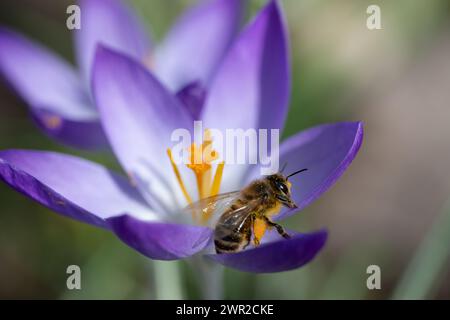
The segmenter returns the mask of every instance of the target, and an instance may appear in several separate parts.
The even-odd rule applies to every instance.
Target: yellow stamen
[[[222,179],[223,171],[225,163],[222,161],[223,162],[219,163],[216,169],[216,170],[213,182],[211,189],[210,196],[214,196],[218,194],[220,189],[221,179]]]
[[[211,179],[212,169],[210,168],[211,169],[207,170],[204,172],[202,180],[203,180],[203,186],[205,193],[202,197],[202,198],[210,196],[209,195],[208,190],[212,189],[211,188]]]
[[[193,142],[188,149],[189,153],[189,163],[185,165],[195,174],[199,197],[201,199],[219,194],[220,186],[224,168],[224,162],[218,163],[213,180],[212,179],[212,163],[219,158],[219,154],[214,150],[212,148],[212,138],[209,130],[205,130],[203,138],[203,142],[199,145]],[[189,204],[192,204],[192,200],[187,192],[178,169],[172,158],[171,150],[168,148],[167,153],[169,157],[179,185]],[[192,212],[193,218],[195,221],[195,215],[200,214],[200,222],[205,223],[211,216],[213,212],[202,212],[200,213]]]
[[[204,189],[203,178],[203,174],[201,173],[195,172],[196,179],[199,196],[200,199],[204,198],[204,194],[205,190]]]
[[[224,166],[224,162],[220,162],[217,167],[214,178],[210,192],[209,196],[212,197],[218,195],[220,189],[220,185],[222,177]],[[202,223],[206,223],[211,217],[214,212],[214,209],[209,210],[205,211],[201,217],[201,221]]]
[[[180,174],[178,169],[173,159],[171,149],[167,149],[167,153],[168,155],[173,169],[179,185],[182,191],[182,192],[186,199],[189,204],[192,204],[192,200],[188,193]]]

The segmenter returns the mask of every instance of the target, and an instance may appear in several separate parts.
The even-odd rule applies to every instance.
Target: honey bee
[[[213,213],[217,217],[215,221],[211,222],[214,227],[214,239],[215,249],[218,254],[227,253],[234,253],[244,249],[250,244],[253,235],[253,243],[257,247],[267,228],[275,228],[282,237],[288,239],[290,237],[283,227],[272,220],[271,217],[279,212],[283,206],[290,208],[298,208],[291,197],[291,184],[287,179],[292,176],[307,170],[303,169],[286,176],[281,173],[272,174],[252,182],[242,190],[220,194],[203,199],[188,206],[187,209],[192,212],[200,213],[205,218],[209,220]]]

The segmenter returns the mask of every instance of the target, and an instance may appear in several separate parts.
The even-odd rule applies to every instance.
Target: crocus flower
[[[99,121],[98,113],[92,99],[90,88],[91,69],[97,44],[101,43],[135,59],[154,72],[165,85],[174,92],[179,92],[180,98],[194,114],[201,106],[204,94],[219,62],[237,31],[239,24],[243,0],[207,0],[186,12],[175,24],[163,41],[156,46],[151,44],[150,39],[138,18],[121,0],[80,0],[81,16],[81,30],[75,30],[74,42],[78,66],[78,70],[55,53],[11,30],[0,27],[0,72],[8,83],[29,106],[32,116],[40,128],[50,136],[70,145],[90,149],[105,146],[107,142]]]
[[[314,258],[326,241],[327,232],[322,230],[305,234],[292,231],[290,240],[282,238],[270,230],[258,247],[250,246],[238,253],[214,254],[211,238],[213,230],[208,226],[178,222],[187,217],[179,217],[188,202],[186,194],[194,201],[198,194],[209,195],[219,186],[221,192],[240,189],[259,174],[259,166],[217,164],[214,182],[210,163],[203,163],[202,168],[171,163],[171,133],[178,128],[192,128],[192,117],[150,71],[125,54],[100,46],[96,53],[92,82],[94,95],[101,121],[112,148],[128,178],[89,161],[63,154],[39,151],[11,150],[0,152],[0,176],[11,187],[60,214],[109,230],[131,247],[151,259],[172,260],[203,254],[209,259],[226,266],[248,272],[278,272],[300,267]],[[224,58],[213,80],[199,119],[209,128],[282,128],[287,114],[290,89],[290,71],[285,24],[278,2],[270,1],[239,35]],[[363,124],[347,122],[321,125],[296,134],[280,145],[280,163],[288,163],[287,171],[302,168],[309,168],[305,173],[292,177],[292,196],[300,211],[333,185],[353,160],[361,146],[363,135]],[[210,190],[197,190],[196,178],[205,181],[209,173]],[[275,217],[279,221],[293,214],[298,210],[285,210]]]

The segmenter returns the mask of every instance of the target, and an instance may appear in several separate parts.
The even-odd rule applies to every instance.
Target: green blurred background
[[[257,275],[225,270],[225,298],[252,299],[379,299],[397,297],[450,298],[449,248],[450,210],[445,204],[450,195],[450,4],[448,0],[347,1],[283,0],[283,5],[288,20],[291,44],[293,83],[290,112],[284,136],[321,123],[345,120],[363,120],[365,124],[365,140],[359,155],[339,182],[317,202],[285,223],[290,227],[304,232],[326,227],[330,234],[326,247],[312,263],[301,269],[277,274]],[[25,198],[0,183],[0,298],[114,299],[199,298],[200,294],[195,280],[196,274],[185,262],[152,262],[130,249],[108,232],[61,217]],[[65,27],[66,9],[72,0],[1,0],[0,5],[0,25],[8,25],[43,43],[73,61],[71,34]],[[92,154],[63,147],[42,135],[30,121],[26,106],[0,83],[0,149],[21,148],[57,150],[86,157],[117,169],[117,164],[105,154]],[[161,39],[173,20],[194,1],[134,0],[131,4],[136,7],[157,39]],[[82,291],[66,290],[66,267],[72,264],[80,265],[82,270]],[[381,6],[382,30],[366,29],[366,9],[371,3]],[[366,268],[371,264],[381,266],[382,290],[368,290]],[[181,271],[182,290],[172,287],[174,279],[165,287],[154,274],[177,268]],[[249,17],[265,2],[253,0],[249,7]]]

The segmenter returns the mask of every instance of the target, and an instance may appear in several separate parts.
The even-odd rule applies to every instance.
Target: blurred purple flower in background
[[[102,130],[95,105],[92,100],[90,88],[91,69],[97,44],[101,43],[138,61],[148,68],[173,92],[177,93],[191,114],[197,114],[204,97],[204,93],[217,66],[238,30],[243,8],[243,0],[208,0],[187,11],[175,24],[161,43],[154,46],[137,16],[119,0],[80,0],[81,16],[81,29],[75,31],[75,49],[79,70],[54,53],[34,42],[11,30],[0,28],[0,72],[8,83],[29,106],[33,117],[41,129],[49,135],[72,146],[91,149],[107,145],[107,140]]]
[[[0,152],[0,177],[13,188],[60,214],[112,231],[124,242],[149,258],[163,260],[184,259],[202,252],[218,263],[247,272],[276,272],[297,268],[310,261],[324,245],[328,234],[324,231],[302,234],[291,231],[292,239],[281,239],[276,233],[269,232],[259,247],[250,247],[238,253],[217,255],[212,253],[211,227],[179,222],[186,218],[179,215],[187,203],[166,151],[174,143],[170,141],[172,131],[179,128],[193,129],[193,116],[149,69],[125,53],[99,46],[93,67],[92,90],[105,134],[114,152],[130,179],[89,161],[63,154],[39,151],[11,150]],[[282,128],[287,114],[290,89],[290,70],[287,39],[284,21],[277,3],[272,0],[246,27],[232,45],[220,65],[210,85],[205,103],[198,117],[209,128],[225,129],[234,128]],[[288,171],[300,168],[309,168],[305,174],[292,177],[292,195],[300,210],[307,206],[333,185],[353,160],[361,146],[363,135],[362,123],[357,122],[321,125],[290,137],[280,146],[280,163],[288,163]],[[260,174],[258,165],[225,165],[221,192],[240,189]],[[183,177],[187,192],[194,197],[197,186],[193,174],[187,167],[178,166],[179,174]],[[275,217],[279,220],[297,212],[285,210]],[[167,83],[168,78],[160,76]]]

